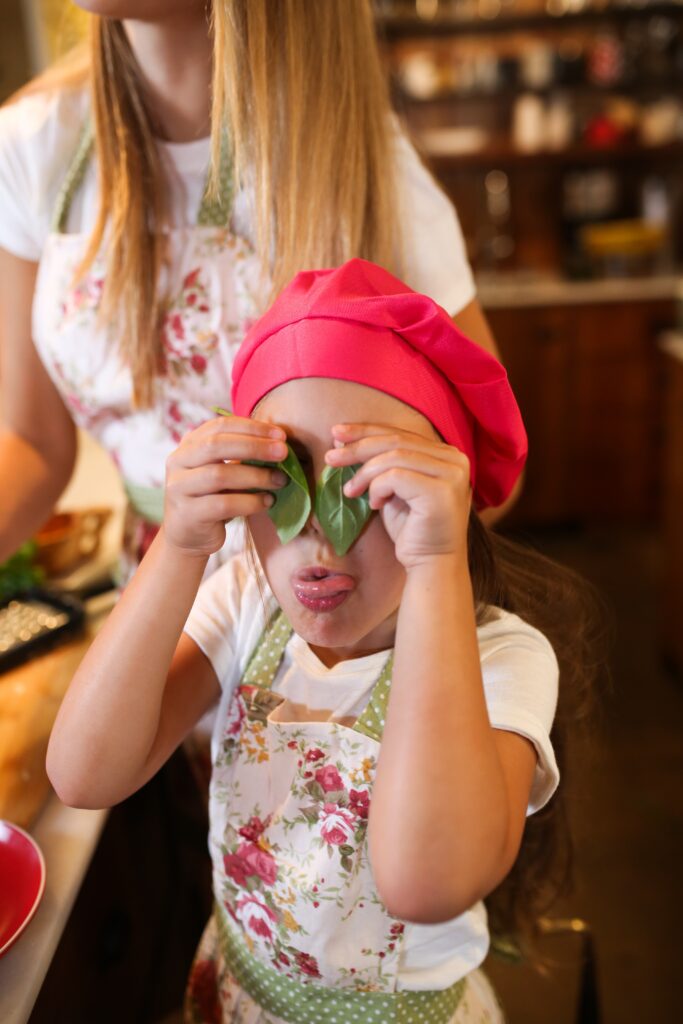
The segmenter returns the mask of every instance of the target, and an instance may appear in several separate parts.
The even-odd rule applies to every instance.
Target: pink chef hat
[[[422,413],[446,441],[463,451],[470,460],[474,500],[478,508],[499,505],[508,496],[526,460],[527,441],[522,419],[504,368],[493,356],[459,332],[444,309],[427,296],[415,292],[378,265],[356,258],[335,269],[298,273],[263,316],[249,330],[233,365],[232,407],[236,415],[249,416],[261,398],[278,385],[294,379],[313,377],[335,378],[364,384],[393,396]]]

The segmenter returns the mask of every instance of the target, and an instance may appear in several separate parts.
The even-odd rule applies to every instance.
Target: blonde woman
[[[226,402],[233,354],[247,327],[281,285],[302,267],[333,265],[358,254],[383,264],[444,305],[464,331],[490,349],[494,346],[477,303],[456,214],[390,116],[368,0],[220,0],[209,13],[203,0],[81,0],[93,17],[88,48],[32,83],[0,111],[0,316],[3,431],[0,435],[0,561],[45,521],[71,475],[76,454],[76,425],[90,432],[114,458],[131,500],[125,542],[129,570],[136,564],[159,523],[165,458],[185,433]],[[212,123],[214,170],[210,176]]]

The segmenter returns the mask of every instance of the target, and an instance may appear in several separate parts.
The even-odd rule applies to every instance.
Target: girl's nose
[[[320,537],[325,537],[325,534],[315,513],[315,496],[313,493],[312,500],[312,506],[310,514],[304,528],[306,530],[310,530]]]

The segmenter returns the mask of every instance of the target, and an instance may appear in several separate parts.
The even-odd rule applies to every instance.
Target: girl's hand
[[[165,495],[164,532],[167,541],[187,554],[206,557],[221,548],[225,540],[225,524],[236,517],[253,515],[272,505],[274,499],[269,492],[282,486],[288,478],[279,470],[243,464],[251,460],[276,463],[287,456],[286,433],[279,427],[249,419],[222,416],[206,422],[186,436],[167,460]]]
[[[444,555],[467,559],[467,530],[471,501],[469,458],[452,446],[406,431],[369,424],[346,424],[335,426],[332,431],[335,442],[343,442],[343,447],[329,449],[324,459],[332,466],[363,464],[343,489],[347,497],[357,497],[368,490],[371,508],[379,510],[386,530],[395,545],[397,558],[407,570]]]

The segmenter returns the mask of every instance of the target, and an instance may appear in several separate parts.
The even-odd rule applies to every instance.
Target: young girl
[[[501,364],[458,332],[443,309],[373,264],[355,259],[336,270],[300,273],[249,333],[234,364],[232,417],[212,419],[188,435],[168,461],[164,526],[71,684],[50,740],[47,771],[64,801],[89,808],[118,803],[152,776],[209,707],[219,704],[214,736],[210,839],[216,903],[187,990],[187,1020],[205,1022],[435,1022],[501,1020],[495,999],[480,970],[489,942],[483,899],[500,885],[518,857],[526,816],[543,808],[557,787],[558,770],[550,737],[558,690],[558,660],[543,634],[503,606],[512,600],[475,510],[504,499],[524,465],[527,438]],[[208,559],[223,543],[227,521],[247,517],[253,556],[237,555],[197,591]],[[533,570],[523,563],[521,594],[533,591]],[[503,899],[508,924],[517,908]],[[527,899],[518,877],[515,897]]]

